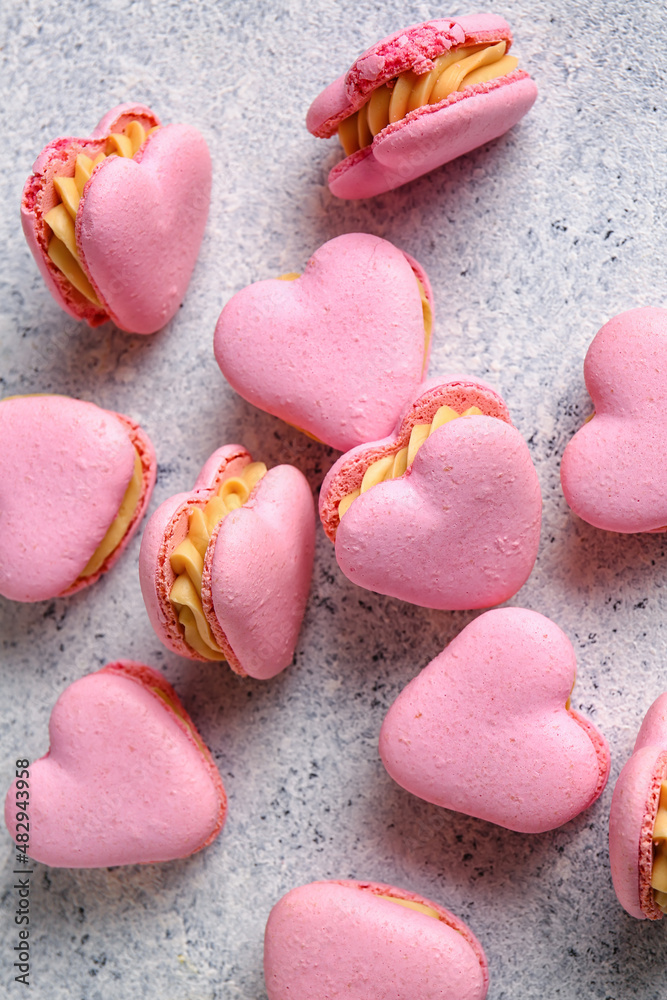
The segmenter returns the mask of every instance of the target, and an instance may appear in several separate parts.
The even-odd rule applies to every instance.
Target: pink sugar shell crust
[[[13,600],[31,602],[69,595],[95,582],[114,565],[138,528],[147,507],[156,478],[156,460],[152,444],[143,430],[130,418],[83,401],[61,396],[37,395],[10,398],[0,402],[0,438],[3,443],[0,459],[0,594]],[[125,536],[95,574],[79,578],[118,513],[133,472],[135,448],[142,462],[143,482],[139,502]]]
[[[592,724],[565,706],[575,679],[576,659],[571,643],[558,626],[540,614],[520,608],[504,608],[487,612],[470,623],[401,693],[388,712],[380,731],[380,755],[390,775],[405,789],[425,800],[523,833],[539,833],[559,827],[590,806],[599,797],[607,781],[610,761],[606,740]]]
[[[416,402],[407,408],[405,422],[394,436],[356,449],[339,459],[326,477],[320,494],[320,516],[329,536],[335,538],[337,562],[344,574],[358,586],[427,607],[451,610],[487,607],[507,600],[520,589],[532,570],[538,550],[541,516],[541,498],[538,480],[525,441],[510,423],[506,406],[498,394],[482,383],[460,377],[445,383],[444,391],[430,382],[417,393]],[[407,442],[413,423],[428,423],[442,403],[465,408],[474,405],[492,415],[460,417],[439,428],[421,446],[411,467],[399,478],[377,484],[356,499],[339,522],[336,507],[341,496],[358,487],[365,468],[383,455],[394,453]]]
[[[667,525],[667,468],[664,461],[664,445],[667,429],[667,310],[658,308],[640,308],[621,313],[603,326],[589,347],[584,364],[584,376],[596,415],[580,429],[566,447],[561,464],[561,481],[566,500],[576,514],[595,527],[617,532],[643,532],[664,530]]]
[[[206,556],[202,581],[202,606],[214,636],[232,669],[241,675],[268,680],[292,663],[309,593],[314,554],[315,516],[311,490],[303,474],[292,466],[282,465],[269,470],[254,488],[245,505],[227,515],[213,533]],[[169,561],[171,553],[187,537],[189,513],[193,506],[204,507],[224,480],[239,473],[252,459],[246,449],[238,445],[228,445],[215,452],[204,465],[192,492],[177,495],[161,505],[149,521],[143,537],[139,563],[141,587],[148,614],[156,634],[166,646],[181,655],[200,660],[206,659],[187,645],[168,595],[176,578]]]
[[[203,744],[174,690],[157,671],[136,662],[118,661],[73,683],[62,693],[53,710],[49,724],[50,748],[47,755],[30,766],[30,858],[53,867],[86,868],[161,862],[189,856],[214,841],[226,820],[226,798],[222,782],[209,750]],[[6,795],[5,821],[12,838],[16,837],[16,782]]]
[[[340,1000],[403,1000],[417,997],[421,1000],[484,1000],[488,990],[488,967],[482,947],[468,927],[445,908],[421,896],[383,883],[340,880],[312,883],[289,891],[271,910],[265,931],[264,970],[268,1000],[312,1000],[316,997]],[[437,911],[438,919],[379,897],[384,895],[416,902]]]
[[[155,114],[143,105],[124,104],[107,114],[88,138],[60,138],[43,149],[23,190],[22,223],[28,244],[52,295],[69,314],[96,326],[110,319],[129,332],[147,334],[157,331],[175,315],[185,295],[202,240],[210,198],[212,164],[205,141],[197,130],[187,125],[166,125],[148,138],[132,160],[112,155],[97,166],[84,190],[77,213],[76,237],[81,263],[102,304],[100,309],[75,290],[46,255],[51,232],[43,217],[59,200],[52,185],[55,175],[72,173],[77,153],[83,152],[92,157],[104,149],[106,138],[136,118],[147,130],[160,123]]]
[[[342,451],[361,443],[390,433],[406,400],[420,384],[427,362],[421,300],[415,276],[422,282],[433,311],[433,297],[428,279],[420,264],[387,241],[368,234],[351,233],[328,241],[311,256],[301,277],[293,281],[271,279],[255,283],[236,294],[223,309],[216,328],[214,348],[219,366],[232,387],[246,400]]]
[[[524,70],[517,69],[503,77],[468,87],[438,103],[416,109],[400,121],[389,125],[374,137],[372,144],[347,157],[331,170],[328,181],[332,194],[345,199],[371,197],[404,184],[498,137],[515,125],[532,106],[537,96],[537,86]],[[313,134],[323,137],[334,136],[341,121],[358,110],[375,89],[411,68],[421,75],[433,68],[433,60],[453,47],[506,40],[510,49],[512,41],[509,25],[496,15],[482,14],[455,19],[431,21],[405,29],[379,42],[360,57],[346,74],[329,86],[312,104],[306,119],[307,126]]]
[[[609,856],[613,883],[618,900],[627,912],[638,919],[659,920],[664,915],[654,901],[650,883],[653,863],[653,830],[658,809],[661,782],[667,778],[667,692],[652,704],[640,729],[632,756],[623,768],[614,789],[609,820]]]

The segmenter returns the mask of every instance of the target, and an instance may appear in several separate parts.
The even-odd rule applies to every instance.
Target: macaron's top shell
[[[564,495],[573,511],[594,527],[617,532],[642,532],[664,530],[667,525],[667,466],[664,460],[664,444],[667,428],[667,309],[642,307],[619,314],[602,327],[589,347],[584,364],[585,381],[595,410],[594,417],[581,427],[566,447],[561,464],[561,477]]]
[[[266,926],[264,964],[266,987],[269,1000],[312,1000],[317,997],[339,1000],[485,1000],[488,988],[488,969],[482,947],[466,925],[443,907],[416,894],[382,883],[345,881],[315,882],[290,891],[273,907]]]
[[[313,135],[326,138],[335,134],[341,121],[360,108],[373,90],[411,69],[420,75],[433,69],[433,59],[455,47],[494,41],[506,40],[509,50],[512,40],[510,27],[504,19],[492,14],[480,14],[454,19],[437,19],[403,29],[381,40],[364,52],[352,65],[349,70],[326,88],[312,104],[307,115],[306,126]]]
[[[48,754],[30,766],[30,858],[55,867],[85,868],[158,862],[186,857],[210,843],[220,833],[226,814],[226,798],[218,770],[175,692],[159,673],[141,664],[121,660],[75,682],[63,692],[54,707],[49,724],[50,746]],[[5,819],[10,832],[15,835],[16,813],[16,785],[11,786],[6,799]]]
[[[638,919],[661,919],[664,912],[656,905],[651,884],[651,876],[653,865],[653,834],[660,796],[661,785],[667,778],[667,692],[652,704],[640,728],[632,755],[623,768],[614,789],[609,819],[609,850],[612,878],[617,898],[626,911]]]
[[[476,618],[403,690],[386,715],[380,734],[380,755],[390,775],[407,790],[425,800],[524,833],[539,833],[559,827],[590,806],[601,794],[609,773],[609,751],[604,738],[591,723],[566,706],[577,668],[573,646],[557,625],[539,613],[519,608],[504,608],[490,611]]]
[[[60,396],[35,396],[12,397],[0,402],[0,594],[18,601],[38,601],[71,592],[97,579],[100,572],[80,582],[79,578],[119,511],[135,466],[135,450],[140,453],[144,481],[140,500],[125,538],[101,569],[108,569],[135,530],[148,502],[155,477],[155,457],[149,440],[130,419],[85,402]]]
[[[258,282],[236,293],[222,311],[215,332],[215,354],[221,370],[234,389],[248,401],[338,449],[344,450],[390,432],[405,402],[422,380],[431,344],[425,333],[424,307],[418,279],[431,313],[434,304],[427,276],[419,264],[389,242],[368,234],[350,233],[331,240],[314,252],[301,276],[293,280],[272,279]]]

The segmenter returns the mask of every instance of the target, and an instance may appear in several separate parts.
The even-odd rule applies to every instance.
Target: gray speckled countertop
[[[535,571],[513,602],[553,617],[575,644],[580,665],[573,701],[608,736],[612,754],[612,779],[598,803],[565,827],[541,836],[521,835],[425,804],[393,784],[378,759],[377,736],[384,714],[400,690],[473,616],[416,608],[357,589],[339,574],[330,544],[319,529],[312,592],[295,665],[268,684],[244,680],[217,665],[202,666],[167,653],[153,634],[143,608],[137,576],[138,536],[112,574],[72,599],[23,606],[0,599],[3,698],[0,710],[0,786],[9,786],[15,757],[44,754],[50,709],[64,686],[113,659],[133,657],[161,669],[179,693],[213,751],[230,797],[227,826],[213,846],[185,861],[155,866],[91,871],[36,869],[32,895],[32,996],[40,1000],[140,998],[262,1000],[262,933],[271,905],[290,887],[318,878],[357,877],[394,882],[439,901],[467,920],[487,951],[493,1000],[664,998],[666,927],[633,920],[618,906],[610,883],[606,831],[612,788],[647,706],[667,687],[665,541],[662,535],[616,536],[595,530],[571,516],[560,491],[559,462],[565,444],[590,410],[581,368],[586,347],[602,323],[622,309],[665,302],[667,29],[662,5],[649,0],[509,0],[500,9],[514,28],[516,51],[541,88],[536,106],[509,135],[409,186],[366,203],[338,203],[323,184],[337,144],[312,138],[302,124],[309,102],[368,45],[404,24],[475,8],[361,0],[290,0],[286,3],[132,0],[68,4],[27,0],[1,13],[3,66],[0,393],[58,392],[86,398],[139,419],[157,446],[159,477],[151,507],[191,484],[204,459],[220,444],[239,440],[269,464],[294,461],[317,489],[336,454],[242,401],[228,388],[212,357],[212,333],[219,311],[232,294],[251,281],[302,268],[311,251],[334,234],[361,229],[389,238],[424,263],[437,300],[432,374],[466,370],[498,386],[531,449],[544,494],[544,530]],[[73,322],[50,300],[21,234],[18,213],[22,185],[40,148],[58,134],[86,134],[108,108],[129,99],[149,103],[165,121],[189,121],[205,133],[214,161],[213,202],[199,262],[183,307],[168,328],[149,339]],[[7,834],[0,838],[0,994],[21,996],[13,977],[13,851]]]

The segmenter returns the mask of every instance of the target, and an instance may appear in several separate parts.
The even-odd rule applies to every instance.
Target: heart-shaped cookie
[[[666,530],[667,522],[667,466],[664,460],[664,443],[667,436],[667,309],[643,308],[627,311],[615,317],[602,327],[589,347],[584,364],[585,381],[595,409],[594,416],[576,433],[562,454],[561,477],[564,496],[573,511],[595,527],[618,532],[645,532]]]
[[[660,920],[667,911],[667,693],[658,697],[647,712],[638,734],[632,756],[623,768],[614,789],[609,819],[609,857],[614,888],[620,903],[631,915],[639,919]]]
[[[50,745],[49,753],[29,767],[29,787],[19,773],[5,800],[5,823],[18,844],[26,839],[16,835],[29,823],[29,857],[53,867],[87,868],[166,861],[191,855],[217,838],[225,820],[226,799],[222,781],[211,756],[174,691],[160,673],[141,664],[121,660],[71,684],[58,699],[49,721]]]
[[[428,277],[417,262],[386,241],[370,235],[354,233],[338,237],[323,245],[309,260],[303,275],[257,282],[236,294],[222,310],[215,332],[215,353],[221,370],[234,389],[248,401],[341,451],[391,432],[405,402],[422,380],[429,353],[433,303]]]
[[[465,378],[452,378],[449,382],[425,384],[407,410],[394,437],[358,447],[340,458],[327,475],[320,494],[320,515],[327,532],[335,541],[337,563],[347,577],[362,587],[424,606],[450,610],[486,607],[508,600],[525,583],[535,562],[540,533],[541,499],[538,480],[525,441],[510,423],[504,401],[485,384]]]
[[[301,471],[286,464],[267,471],[263,463],[253,462],[245,447],[229,445],[217,450],[204,465],[192,492],[180,494],[164,502],[152,516],[143,535],[139,567],[142,590],[149,617],[157,635],[172,651],[199,660],[226,660],[236,672],[263,680],[274,676],[292,662],[310,588],[314,550],[315,518],[311,489]]]
[[[149,501],[156,476],[156,461],[152,444],[143,430],[126,416],[101,409],[91,403],[60,396],[38,395],[8,398],[0,403],[0,594],[16,601],[37,601],[70,594],[94,582],[114,564],[138,528]]]
[[[328,182],[333,195],[343,198],[368,198],[403,184],[505,133],[529,110],[538,95],[534,81],[517,65],[518,60],[508,53],[513,41],[508,23],[494,14],[478,14],[454,19],[440,19],[414,25],[381,40],[360,56],[346,73],[331,84],[312,104],[305,123],[311,132],[320,137],[339,135],[346,157],[330,171]]]
[[[538,613],[516,607],[489,611],[473,621],[405,688],[388,712],[380,732],[380,755],[390,775],[410,792],[430,802],[521,832],[538,833],[563,825],[594,802],[605,786],[609,769],[609,753],[605,739],[593,725],[567,706],[575,677],[576,661],[571,642],[553,622]]]
[[[486,998],[489,978],[487,962],[482,947],[465,923],[440,905],[417,894],[383,883],[342,880],[313,883],[290,890],[271,910],[265,931],[264,970],[268,1000],[312,1000],[325,997],[329,1000],[478,1000]]]
[[[63,138],[51,142],[38,157],[23,193],[22,220],[27,241],[54,297],[66,311],[94,326],[109,319],[128,332],[150,334],[164,326],[175,314],[184,297],[199,250],[208,212],[211,183],[211,159],[204,139],[196,129],[186,125],[160,126],[157,117],[145,106],[125,104],[108,113],[87,139]]]

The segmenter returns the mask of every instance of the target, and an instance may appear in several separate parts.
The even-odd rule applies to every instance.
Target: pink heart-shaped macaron
[[[605,739],[594,726],[566,706],[575,679],[576,661],[571,642],[553,622],[538,613],[514,607],[488,611],[468,625],[401,693],[384,720],[380,735],[380,755],[391,777],[421,799],[521,832],[538,833],[563,825],[595,801],[606,784],[610,757]]]
[[[226,799],[222,781],[212,758],[172,687],[157,671],[138,663],[119,661],[71,684],[61,695],[53,709],[49,725],[50,747],[48,754],[30,765],[28,778],[20,771],[5,800],[5,820],[13,838],[21,845],[26,822],[29,829],[28,855],[35,860],[55,867],[89,868],[165,861],[188,856],[212,842],[224,826]]]
[[[95,167],[82,192],[76,213],[75,231],[77,259],[99,302],[91,302],[68,281],[47,253],[53,234],[45,218],[59,200],[54,190],[54,177],[74,176],[76,155],[82,153],[93,159],[98,152],[109,152],[108,139],[135,121],[146,131],[159,124],[155,115],[142,105],[120,105],[106,116],[87,139],[64,138],[52,141],[39,156],[23,192],[22,219],[27,241],[54,296],[71,315],[96,325],[111,318],[122,330],[149,335],[164,326],[175,314],[184,297],[201,244],[210,201],[211,159],[203,136],[191,126],[178,124],[163,126],[149,133],[134,156],[110,155]]]
[[[198,650],[189,643],[176,606],[170,598],[179,573],[173,569],[172,555],[189,536],[193,511],[204,511],[219,489],[238,481],[252,461],[245,447],[229,444],[217,450],[204,465],[192,492],[179,494],[164,502],[150,519],[143,536],[139,564],[141,586],[149,617],[159,639],[173,651],[193,659],[226,659],[234,671],[262,680],[272,677],[292,663],[310,588],[314,552],[315,516],[311,490],[303,474],[293,466],[281,465],[269,470],[251,486],[245,502],[225,515],[212,531],[195,578],[199,587],[200,632],[209,642]]]
[[[371,235],[354,233],[335,238],[321,247],[308,261],[304,274],[291,281],[275,279],[255,283],[235,295],[223,309],[215,331],[215,353],[222,372],[235,390],[248,401],[341,451],[391,432],[404,403],[422,380],[429,353],[432,298],[428,277],[416,261],[386,241]]]
[[[423,386],[416,401],[408,408],[396,437],[357,448],[338,460],[324,481],[320,497],[320,514],[328,534],[335,539],[337,563],[348,578],[364,588],[424,606],[449,610],[487,607],[507,600],[525,583],[535,562],[540,533],[541,499],[538,480],[525,441],[511,424],[501,397],[481,383],[456,378],[447,383]],[[443,424],[426,438],[404,475],[377,483],[353,501],[341,519],[334,511],[338,501],[360,483],[365,467],[382,456],[396,453],[416,424],[429,423],[440,404],[455,407],[459,414],[472,405],[483,415],[464,415]]]
[[[561,464],[561,479],[565,498],[575,513],[595,527],[618,532],[644,532],[665,530],[667,523],[667,465],[663,459],[667,434],[667,309],[644,308],[627,311],[615,317],[602,327],[589,347],[584,364],[585,381],[595,409],[594,417],[580,429],[566,447]]]
[[[156,457],[147,434],[129,417],[99,408],[91,403],[62,396],[32,395],[5,399],[0,406],[0,594],[17,601],[37,601],[70,594],[94,582],[114,564],[138,528],[148,504],[156,477]],[[90,561],[101,552],[128,498],[133,498],[121,531],[98,564]]]

